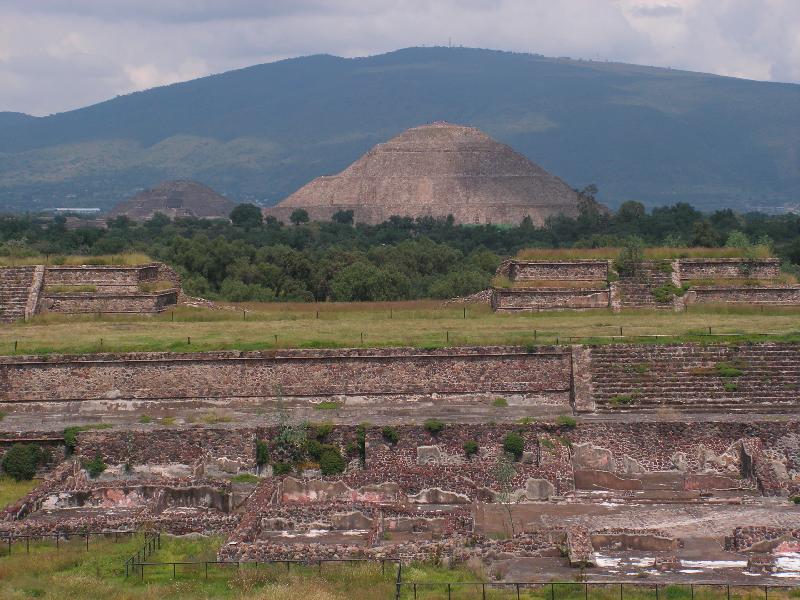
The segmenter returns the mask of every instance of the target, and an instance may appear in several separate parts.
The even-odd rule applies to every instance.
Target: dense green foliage
[[[463,448],[465,455],[468,459],[475,455],[477,455],[479,451],[479,446],[477,442],[473,440],[469,440],[463,444]]]
[[[0,122],[0,204],[20,210],[58,205],[109,206],[141,189],[175,177],[196,179],[237,200],[277,202],[316,176],[336,173],[375,145],[409,127],[440,119],[477,126],[578,188],[594,180],[607,195],[602,200],[638,198],[652,205],[683,198],[706,207],[759,205],[774,207],[797,201],[797,165],[800,86],[738,79],[667,69],[466,48],[411,48],[373,57],[350,59],[319,55],[261,65],[118,97],[83,109],[36,119],[11,114]]]
[[[91,478],[96,478],[100,475],[105,471],[107,467],[100,455],[96,455],[92,460],[86,462],[84,466],[88,473]]]
[[[445,425],[443,422],[437,419],[429,419],[424,422],[424,427],[431,435],[435,435],[439,433],[444,429]]]
[[[338,449],[332,446],[325,446],[323,449],[319,459],[320,468],[322,475],[335,475],[343,473],[346,467],[346,461]]]
[[[503,438],[503,451],[514,457],[514,460],[520,460],[524,451],[524,440],[521,435],[515,432],[510,432]]]
[[[61,217],[51,221],[26,216],[0,218],[0,256],[19,257],[34,254],[48,254],[52,263],[69,254],[99,255],[123,252],[140,252],[173,265],[183,275],[185,290],[191,295],[235,301],[333,301],[393,300],[463,296],[486,288],[502,258],[527,247],[624,247],[626,253],[619,259],[626,267],[640,258],[642,244],[650,246],[717,246],[763,242],[770,244],[789,267],[800,265],[800,215],[789,214],[770,216],[758,213],[739,215],[727,209],[706,216],[685,203],[646,211],[641,204],[628,202],[614,214],[604,214],[589,206],[577,218],[557,217],[539,229],[528,223],[515,227],[454,225],[450,219],[413,219],[396,217],[376,226],[349,224],[346,213],[338,222],[285,225],[270,218],[260,223],[253,210],[240,206],[235,209],[237,225],[222,220],[168,219],[161,214],[140,225],[123,218],[114,219],[107,230],[84,228],[68,231]]]
[[[0,465],[5,473],[17,481],[30,480],[35,476],[37,468],[43,459],[43,452],[39,446],[32,444],[22,444],[16,443],[4,454]]]
[[[256,440],[256,464],[260,467],[266,465],[269,461],[269,447],[266,441],[260,440]]]

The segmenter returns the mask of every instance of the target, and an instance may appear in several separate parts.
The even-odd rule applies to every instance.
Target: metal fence
[[[337,564],[381,564],[381,573],[385,576],[387,565],[398,565],[398,575],[397,582],[400,582],[399,568],[400,562],[396,559],[382,559],[378,561],[367,559],[333,559],[299,560],[238,561],[220,560],[198,561],[156,561],[146,562],[146,557],[152,554],[160,545],[160,538],[155,546],[152,539],[135,555],[125,561],[125,577],[138,573],[143,582],[145,578],[145,569],[149,569],[151,574],[155,571],[172,571],[172,579],[178,579],[178,567],[185,567],[194,572],[201,571],[207,581],[209,577],[209,568],[225,569],[234,567],[238,570],[243,566],[254,568],[277,566],[285,568],[287,572],[291,571],[292,566],[299,567],[316,568],[321,572],[324,565]]]
[[[767,585],[721,582],[675,583],[658,583],[606,581],[588,582],[549,582],[545,583],[523,582],[401,582],[399,569],[395,600],[426,598],[433,592],[438,592],[449,600],[458,600],[465,597],[486,599],[499,597],[494,592],[501,592],[502,598],[510,600],[528,598],[534,595],[545,600],[623,600],[627,597],[642,600],[645,593],[653,600],[672,598],[694,600],[699,595],[705,600],[732,600],[732,592],[748,591],[747,598],[753,600],[769,600],[770,590],[797,590],[799,586],[787,585]]]
[[[134,572],[136,567],[140,567],[142,572],[142,578],[144,573],[143,562],[150,556],[156,552],[161,546],[161,536],[160,532],[152,532],[146,531],[144,534],[144,544],[138,549],[136,553],[127,559],[124,564],[125,572],[125,576],[127,577]]]
[[[93,531],[27,534],[20,535],[16,534],[6,535],[0,538],[0,542],[7,550],[7,555],[11,555],[13,545],[18,544],[25,543],[26,553],[30,553],[30,545],[31,541],[44,541],[53,540],[57,551],[62,547],[61,541],[68,541],[73,538],[84,539],[86,549],[88,551],[91,537],[98,538],[98,537],[109,538],[113,537],[115,542],[121,537],[132,536],[137,532],[130,530],[117,530],[115,531]]]

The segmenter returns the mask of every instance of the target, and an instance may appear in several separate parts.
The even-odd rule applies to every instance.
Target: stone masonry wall
[[[340,350],[188,353],[146,353],[0,358],[0,400],[8,402],[109,399],[275,398],[278,394],[284,397],[312,398],[414,394],[446,394],[468,396],[472,394],[498,393],[563,396],[570,391],[571,360],[568,349],[542,347],[530,352],[514,347],[482,347],[421,350],[411,348]]]
[[[511,280],[561,280],[604,281],[608,279],[608,261],[584,260],[574,261],[551,261],[511,261],[508,275]]]
[[[176,290],[154,293],[123,292],[87,293],[66,293],[48,294],[46,291],[39,305],[47,312],[66,313],[72,314],[81,313],[155,313],[163,311],[166,306],[176,304],[178,294]]]
[[[491,305],[494,311],[520,311],[529,310],[605,308],[609,306],[609,289],[551,289],[538,288],[534,289],[492,289]]]
[[[775,258],[761,259],[721,258],[717,259],[678,259],[681,280],[731,278],[774,279],[780,277],[780,260]]]
[[[685,294],[685,304],[714,303],[736,303],[782,305],[800,305],[800,286],[793,287],[697,287],[690,290]]]

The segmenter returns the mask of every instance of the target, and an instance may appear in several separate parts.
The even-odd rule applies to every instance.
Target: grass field
[[[17,481],[12,478],[4,476],[0,476],[0,509],[1,509],[25,496],[29,492],[41,482],[39,480]]]
[[[132,266],[151,263],[152,259],[143,253],[123,253],[125,254],[101,255],[71,255],[67,256],[53,255],[9,256],[0,256],[0,266],[49,265],[105,265]]]
[[[495,314],[485,305],[471,305],[464,308],[460,306],[445,307],[433,301],[391,303],[259,304],[228,305],[227,311],[182,307],[154,316],[41,315],[26,323],[19,323],[0,328],[0,354],[13,354],[16,341],[16,354],[87,353],[110,351],[191,351],[233,349],[308,348],[417,346],[426,348],[459,345],[516,344],[525,345],[588,341],[603,342],[602,336],[620,335],[620,326],[624,336],[659,335],[673,336],[650,341],[718,341],[730,338],[707,336],[710,327],[713,334],[742,334],[745,340],[765,339],[757,334],[772,333],[775,339],[800,341],[800,308],[738,307],[693,307],[685,313],[652,310],[632,311],[616,314],[604,309],[585,311]],[[631,341],[649,341],[632,337]]]
[[[57,551],[52,541],[31,543],[29,555],[23,542],[13,546],[11,554],[0,554],[0,595],[4,600],[84,598],[94,600],[187,600],[192,599],[283,600],[389,600],[395,597],[396,568],[388,563],[384,573],[376,562],[368,564],[293,566],[288,570],[283,566],[210,566],[206,580],[204,564],[176,566],[174,579],[172,566],[148,566],[143,577],[138,573],[125,579],[123,562],[142,545],[142,537],[117,540],[92,538],[87,551],[83,537],[61,543]],[[589,586],[587,595],[583,585],[579,583],[553,585],[545,583],[522,586],[518,596],[515,588],[496,589],[487,583],[485,597],[480,583],[486,579],[465,567],[447,568],[424,565],[411,565],[403,568],[401,599],[413,599],[415,583],[417,600],[477,600],[483,598],[491,600],[586,600],[620,600],[619,585]],[[162,548],[147,562],[213,561],[216,549],[223,541],[221,537],[199,538],[176,538],[162,535]],[[661,586],[661,599],[674,600],[727,600],[726,588],[696,585],[693,594],[688,586]],[[625,584],[622,600],[657,600],[651,582]],[[764,587],[732,587],[730,597],[734,600],[761,600],[764,596]],[[769,589],[769,599],[782,600],[800,597],[796,591],[774,587]]]

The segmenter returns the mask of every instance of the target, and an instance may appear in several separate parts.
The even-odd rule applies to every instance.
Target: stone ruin
[[[180,276],[163,262],[135,266],[98,266],[92,265],[70,266],[43,265],[0,268],[0,322],[10,322],[28,319],[36,314],[48,312],[63,313],[133,313],[144,314],[162,312],[167,306],[176,304],[181,296],[181,285]]]
[[[483,347],[425,351],[406,349],[277,351],[266,353],[129,354],[88,357],[9,357],[0,361],[0,401],[8,415],[0,424],[0,444],[5,448],[19,441],[49,445],[52,458],[39,487],[3,512],[0,532],[18,534],[155,527],[164,532],[225,535],[218,559],[241,561],[389,558],[479,563],[497,580],[572,579],[578,567],[610,578],[666,576],[671,581],[724,580],[754,582],[800,576],[793,566],[800,551],[800,513],[790,499],[800,494],[800,346],[795,344],[701,345],[584,346],[535,349]],[[281,441],[283,427],[299,428],[302,421],[314,421],[305,434],[343,457],[342,471],[324,475],[308,444],[299,451]],[[63,426],[101,420],[114,427],[79,431],[73,452],[65,451]],[[211,406],[227,406],[229,419],[217,424],[192,423],[192,416]],[[497,476],[511,433],[522,438],[507,477]],[[99,457],[108,468],[93,480],[83,465]],[[339,403],[336,409],[313,409],[321,401]],[[266,447],[266,460],[259,461],[258,445]],[[509,400],[504,407],[490,401],[501,396]],[[438,417],[444,427],[421,424]],[[152,422],[139,422],[142,414],[154,415]],[[735,375],[719,367],[736,365]]]
[[[684,258],[668,261],[643,261],[633,273],[617,275],[613,270],[613,260],[528,261],[515,259],[503,261],[495,275],[508,279],[509,286],[492,288],[490,302],[493,310],[502,312],[571,309],[610,308],[615,311],[631,308],[651,308],[681,311],[693,304],[737,304],[781,306],[786,305],[800,305],[800,286],[780,282],[780,263],[778,259],[710,258]]]

